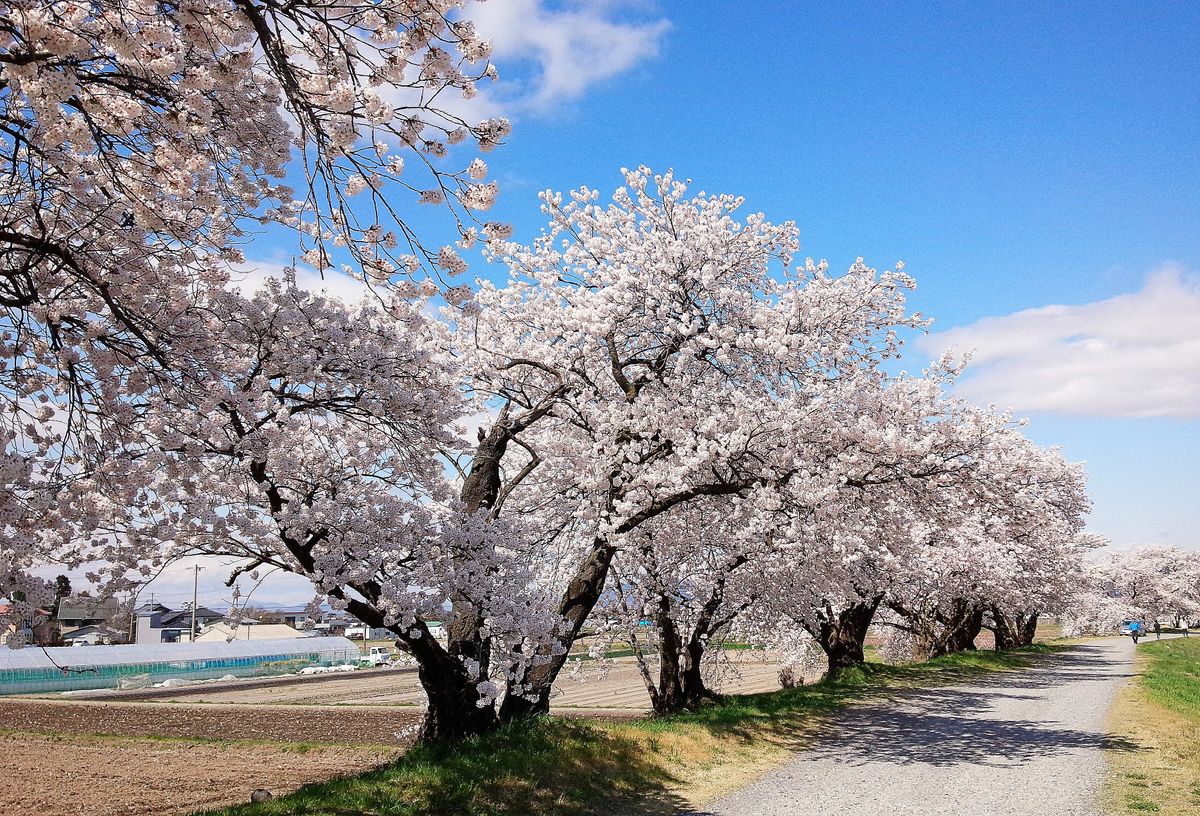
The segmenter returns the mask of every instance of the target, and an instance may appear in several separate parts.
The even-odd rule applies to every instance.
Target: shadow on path
[[[803,761],[830,759],[851,765],[879,762],[902,764],[1008,766],[1033,761],[1063,752],[1092,749],[1128,751],[1142,750],[1142,746],[1128,740],[1103,733],[1060,726],[1050,718],[1015,719],[995,711],[1005,703],[1035,705],[1046,696],[1044,691],[1072,684],[1121,680],[1133,676],[1129,666],[1114,662],[1101,646],[1084,645],[1063,653],[1047,656],[1027,670],[995,674],[972,682],[970,686],[911,690],[892,695],[886,703],[850,709],[820,729],[818,745],[797,757]]]

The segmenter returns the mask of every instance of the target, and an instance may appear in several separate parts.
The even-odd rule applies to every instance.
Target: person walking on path
[[[1156,619],[1154,623],[1154,631],[1156,636],[1156,640],[1161,639],[1161,627],[1159,621]]]

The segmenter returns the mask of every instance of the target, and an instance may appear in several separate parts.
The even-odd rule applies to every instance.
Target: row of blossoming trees
[[[0,593],[25,599],[9,609],[20,617],[46,600],[38,567],[85,570],[110,592],[133,587],[184,554],[236,556],[240,573],[277,568],[309,578],[320,595],[372,625],[387,627],[416,662],[429,702],[424,739],[451,740],[547,710],[553,684],[586,624],[608,629],[650,615],[657,637],[636,647],[657,651],[658,677],[642,662],[658,712],[700,705],[710,644],[730,635],[786,651],[821,648],[833,673],[862,660],[866,627],[884,618],[923,657],[969,647],[986,621],[1002,646],[1028,642],[1038,612],[1066,608],[1082,584],[1083,472],[1024,438],[1010,418],[947,396],[958,367],[944,360],[917,375],[889,372],[904,330],[926,325],[904,307],[910,278],[860,263],[838,275],[811,261],[795,265],[796,227],[738,214],[740,198],[688,193],[684,184],[639,168],[605,206],[593,190],[542,196],[548,227],[531,246],[509,241],[507,227],[478,219],[496,192],[479,157],[454,171],[449,146],[465,141],[490,150],[508,130],[503,119],[468,124],[445,99],[496,75],[483,43],[452,1],[209,0],[0,3],[0,334],[1,433]],[[293,272],[249,295],[232,286],[252,231],[299,239],[305,263],[358,278],[367,295],[354,305],[297,288]],[[405,194],[452,212],[463,249],[478,239],[509,274],[505,285],[455,283],[466,266],[454,248],[428,249],[411,226]],[[432,621],[447,621],[445,643],[431,634]]]

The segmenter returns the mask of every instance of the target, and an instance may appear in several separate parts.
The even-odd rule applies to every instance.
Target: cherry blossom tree
[[[1196,552],[1162,544],[1148,544],[1126,551],[1102,553],[1098,559],[1088,565],[1085,584],[1086,590],[1070,610],[1064,622],[1065,627],[1074,633],[1107,634],[1114,632],[1121,620],[1132,616],[1148,620],[1177,622],[1181,618],[1194,619],[1200,612],[1200,556]]]
[[[1066,461],[1058,450],[1039,448],[1010,427],[994,435],[989,445],[978,454],[978,467],[972,478],[944,496],[944,503],[958,513],[927,517],[926,523],[914,529],[909,557],[917,568],[901,576],[886,602],[896,616],[889,623],[908,632],[919,658],[972,648],[990,610],[1002,640],[1011,634],[1021,640],[1033,631],[1039,611],[1063,611],[1079,587],[1084,555],[1095,542],[1082,534],[1083,518],[1091,504],[1086,495],[1082,468]],[[1001,642],[1001,648],[1018,643]]]
[[[422,268],[440,283],[466,266],[451,247],[427,247],[412,230],[403,197],[450,209],[463,236],[504,234],[504,227],[476,222],[496,193],[480,157],[450,164],[450,146],[464,141],[488,151],[509,131],[505,120],[468,123],[452,111],[450,96],[472,97],[478,82],[494,78],[488,47],[452,2],[258,2],[254,0],[198,0],[166,5],[145,0],[0,4],[0,315],[1,468],[7,489],[0,505],[0,590],[39,598],[47,588],[28,573],[42,554],[39,535],[62,503],[60,491],[138,440],[131,416],[152,389],[201,392],[225,372],[223,325],[211,312],[230,305],[219,296],[244,260],[242,247],[254,233],[292,236],[301,259],[323,271],[337,264],[375,289],[381,303],[408,293]]]
[[[988,611],[1004,622],[1016,620],[1003,647],[1015,646],[1036,623],[1037,609],[1060,609],[1078,580],[1083,548],[1077,534],[1085,504],[1078,469],[1023,439],[1009,417],[973,407],[944,393],[958,370],[942,362],[926,370],[923,377],[859,378],[857,390],[816,416],[812,427],[799,420],[792,428],[792,443],[818,462],[842,462],[836,490],[819,495],[815,504],[803,505],[780,483],[735,496],[695,501],[638,527],[615,558],[606,616],[621,611],[656,713],[694,709],[713,694],[705,685],[702,668],[722,653],[706,647],[720,633],[730,632],[780,653],[807,653],[813,644],[825,653],[829,677],[864,660],[863,644],[877,608],[885,601],[906,613],[893,625],[902,626],[931,654],[971,647]],[[651,644],[657,654],[657,680],[643,654]],[[654,621],[653,638],[643,637],[639,617]],[[997,555],[993,540],[1007,536]],[[1016,610],[1009,619],[1000,608]]]
[[[724,650],[709,648],[731,634],[731,627],[768,586],[758,571],[773,552],[773,536],[763,523],[771,517],[758,505],[766,496],[702,498],[642,526],[628,537],[625,547],[613,560],[610,603],[602,603],[601,615],[614,620],[620,628],[619,636],[631,645],[656,714],[663,715],[699,709],[703,703],[718,698],[707,677],[715,671]],[[648,637],[640,623],[647,618],[654,624]]]
[[[556,533],[549,545],[555,554],[543,584],[556,594],[555,611],[563,618],[558,648],[540,654],[510,686],[501,715],[512,719],[547,710],[551,686],[575,637],[603,592],[613,559],[636,529],[651,520],[705,497],[738,495],[772,484],[816,500],[839,476],[838,467],[817,469],[790,440],[799,415],[819,414],[899,347],[894,328],[919,322],[905,313],[902,292],[912,284],[900,271],[879,273],[859,262],[842,276],[830,275],[823,264],[790,265],[797,237],[793,225],[774,226],[759,214],[733,219],[743,201],[733,196],[700,194],[688,199],[686,184],[642,168],[628,173],[607,207],[591,189],[542,196],[550,226],[531,247],[499,242],[491,250],[511,271],[506,287],[486,284],[458,319],[461,349],[479,398],[501,406],[501,415],[483,434],[479,460],[501,463],[488,483],[509,514],[544,505],[538,492],[519,483],[537,472],[536,484],[553,486],[564,498],[540,526]]]
[[[42,539],[53,560],[76,567],[97,563],[98,578],[110,589],[139,582],[161,563],[190,554],[231,556],[244,564],[228,578],[273,568],[309,577],[318,593],[370,625],[391,629],[400,647],[414,656],[429,703],[421,735],[426,741],[454,740],[495,726],[495,689],[484,666],[446,649],[430,632],[428,621],[443,619],[451,605],[478,609],[493,661],[516,672],[523,657],[547,642],[550,618],[527,589],[532,583],[520,530],[463,509],[446,477],[438,454],[461,446],[452,429],[464,406],[449,361],[446,327],[429,318],[425,302],[398,296],[384,307],[369,300],[355,307],[273,282],[251,299],[225,290],[210,312],[223,326],[212,334],[225,368],[204,373],[205,390],[154,383],[130,405],[128,443],[60,492],[61,505],[72,509]]]

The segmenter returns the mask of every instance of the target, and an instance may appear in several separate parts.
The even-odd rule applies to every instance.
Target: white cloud
[[[246,562],[230,557],[208,556],[196,556],[181,559],[165,568],[162,573],[144,586],[139,593],[139,602],[147,602],[152,593],[156,600],[171,608],[178,608],[191,601],[193,586],[192,566],[197,565],[203,567],[198,577],[197,594],[200,605],[224,607],[233,602],[233,588],[224,584],[235,568]],[[239,605],[279,604],[301,606],[313,598],[316,592],[309,579],[269,567],[260,567],[257,581],[248,575],[241,576],[237,582],[241,594]]]
[[[153,599],[175,610],[191,602],[193,591],[193,565],[202,566],[196,586],[199,604],[223,609],[233,602],[233,589],[223,583],[244,560],[226,556],[204,556],[183,557],[167,565],[139,589],[137,598],[139,605]],[[257,581],[244,574],[236,581],[241,593],[240,604],[302,606],[314,597],[316,591],[310,581],[303,577],[270,567],[260,567]],[[66,573],[71,580],[73,591],[98,594],[102,588],[88,582],[86,573],[100,564],[90,564],[78,570],[64,570],[61,566],[48,565],[32,569],[33,574],[51,581],[56,575]],[[123,598],[126,593],[116,593]]]
[[[585,1],[557,5],[541,0],[495,0],[474,5],[469,14],[482,36],[493,41],[493,56],[502,77],[495,92],[506,110],[519,113],[523,110],[543,111],[561,103],[577,100],[591,87],[658,55],[661,39],[670,26],[666,19],[616,19],[630,3]],[[518,79],[507,78],[516,73]]]
[[[315,293],[323,293],[327,296],[353,305],[359,303],[369,290],[363,282],[334,270],[326,270],[324,278],[312,268],[298,264],[295,268],[296,283],[299,288]],[[243,294],[249,296],[262,287],[269,278],[284,279],[286,265],[270,261],[248,260],[234,272],[232,286]]]
[[[1113,417],[1157,417],[1200,418],[1200,280],[1174,265],[1165,265],[1148,276],[1142,290],[1087,304],[1071,306],[1052,305],[981,320],[968,326],[932,334],[916,342],[924,352],[938,354],[948,349],[961,353],[974,351],[972,362],[956,390],[963,397],[1021,411],[1040,411]]]

